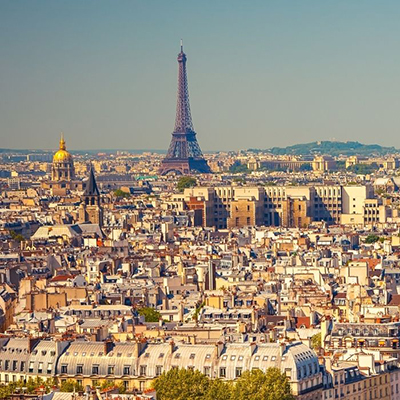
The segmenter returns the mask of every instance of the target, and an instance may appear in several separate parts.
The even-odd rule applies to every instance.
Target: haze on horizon
[[[60,131],[64,131],[68,149],[167,149],[174,126],[179,42],[183,37],[188,69],[189,89],[193,122],[202,151],[266,148],[320,140],[353,140],[399,148],[400,104],[400,67],[399,40],[400,2],[393,0],[353,2],[342,0],[331,2],[290,0],[285,2],[264,0],[243,1],[189,0],[106,1],[102,0],[43,0],[39,1],[1,0],[0,5],[0,133],[0,148],[57,148]]]

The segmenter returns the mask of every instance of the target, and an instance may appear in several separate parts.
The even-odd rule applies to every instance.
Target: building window
[[[62,365],[61,368],[61,373],[67,373],[67,365]]]
[[[114,366],[108,366],[108,372],[107,372],[110,376],[110,374],[114,374]]]
[[[164,367],[160,366],[156,366],[156,376],[160,376],[162,373],[162,368]]]
[[[43,370],[43,362],[39,362],[38,369],[38,373],[41,374]]]
[[[83,372],[83,365],[77,365],[76,372],[78,374],[82,374]]]
[[[146,375],[146,371],[147,367],[146,365],[141,365],[140,368],[140,376],[144,376]]]
[[[219,375],[221,378],[225,378],[226,376],[226,369],[225,367],[221,367],[220,369],[220,373]]]
[[[29,372],[32,373],[33,373],[34,367],[34,363],[32,360],[29,364]]]
[[[97,365],[93,365],[92,368],[92,374],[97,375],[99,374],[99,366]]]
[[[242,368],[236,368],[236,370],[235,374],[236,378],[240,377],[242,374]]]
[[[210,377],[210,367],[208,366],[206,367],[204,367],[204,375]]]
[[[129,375],[130,373],[130,366],[124,366],[123,373],[125,375]]]

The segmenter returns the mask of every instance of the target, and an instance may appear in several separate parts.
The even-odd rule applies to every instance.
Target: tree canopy
[[[157,392],[157,398],[160,400],[193,400],[197,399],[214,400],[294,400],[294,396],[291,394],[290,385],[287,377],[275,368],[269,368],[266,373],[260,370],[245,371],[235,382],[230,381],[226,382],[217,379],[212,380],[198,371],[189,369],[173,369],[161,375],[154,383],[154,388]]]
[[[319,332],[311,337],[311,348],[315,350],[317,350],[321,348],[322,339],[321,338],[321,332]]]
[[[48,380],[44,380],[38,376],[34,379],[30,377],[26,381],[22,380],[5,384],[0,385],[0,398],[2,399],[6,398],[10,396],[14,393],[20,392],[24,392],[30,394],[32,394],[40,390],[44,392],[44,393],[48,393],[55,384],[53,379]]]
[[[182,192],[185,188],[188,188],[196,186],[197,182],[195,178],[194,177],[186,176],[182,176],[178,181],[177,185],[177,189]]]
[[[161,317],[161,314],[157,311],[150,307],[143,307],[138,310],[139,314],[145,317],[145,322],[158,322]]]
[[[372,244],[378,241],[379,240],[379,236],[378,236],[374,234],[371,234],[366,237],[365,242],[367,244]]]
[[[114,195],[119,198],[129,198],[131,196],[130,193],[124,191],[120,189],[118,189],[114,191]]]
[[[291,394],[290,385],[287,377],[276,368],[269,368],[266,373],[259,370],[245,371],[233,386],[232,394],[230,398],[232,400],[293,400],[294,396]]]
[[[83,391],[83,387],[75,381],[71,379],[69,379],[61,383],[60,387],[60,391],[63,392],[76,392]]]
[[[379,169],[379,167],[376,163],[373,163],[369,164],[355,164],[348,167],[347,170],[355,173],[359,175],[365,175],[370,174],[374,172]]]
[[[197,370],[176,369],[172,369],[166,373],[164,373],[155,381],[154,388],[157,393],[157,400],[193,400],[206,398],[207,393],[210,385],[210,380],[204,375]]]
[[[20,242],[24,241],[25,239],[23,235],[19,234],[17,234],[14,230],[10,230],[9,233],[12,239],[17,241]]]

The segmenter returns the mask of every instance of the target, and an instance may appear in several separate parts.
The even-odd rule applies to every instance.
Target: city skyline
[[[174,122],[176,71],[175,58],[179,51],[179,41],[182,36],[189,59],[188,68],[194,126],[205,152],[281,146],[318,140],[350,140],[399,147],[394,138],[399,121],[399,81],[397,75],[400,59],[393,50],[399,37],[396,27],[400,5],[392,1],[381,2],[379,8],[369,0],[361,6],[342,1],[329,4],[307,1],[298,6],[294,1],[283,4],[255,1],[251,8],[235,1],[228,7],[220,3],[205,2],[200,5],[193,2],[122,2],[116,7],[107,2],[42,2],[33,3],[1,2],[0,7],[0,42],[4,52],[0,80],[3,92],[0,109],[2,148],[29,149],[56,149],[59,132],[64,131],[70,149],[167,149]]]

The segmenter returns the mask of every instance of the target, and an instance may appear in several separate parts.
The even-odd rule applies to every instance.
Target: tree
[[[118,189],[114,191],[114,195],[119,198],[129,198],[131,196],[130,193],[128,193],[120,189]]]
[[[38,389],[42,389],[44,393],[49,393],[50,389],[55,386],[54,379],[49,379],[45,380],[40,377],[33,378],[29,377],[26,381],[21,379],[15,382],[11,382],[5,385],[4,384],[0,385],[0,399],[4,399],[10,397],[14,393],[20,393],[22,392],[30,394],[36,393]]]
[[[189,188],[196,186],[197,182],[195,178],[194,177],[186,176],[182,176],[178,181],[177,185],[177,189],[181,192],[183,192],[184,189]]]
[[[344,171],[346,168],[346,161],[342,160],[338,160],[337,159],[335,168],[333,168],[333,171]]]
[[[10,230],[9,233],[12,239],[17,241],[20,242],[24,241],[25,239],[23,235],[19,234],[17,234],[14,230]]]
[[[125,394],[126,392],[126,388],[124,384],[124,383],[121,382],[118,386],[118,390],[119,394]]]
[[[379,236],[378,236],[374,234],[370,234],[370,236],[369,234],[365,240],[365,243],[368,244],[372,244],[378,241],[379,240]]]
[[[204,395],[204,400],[227,400],[231,399],[232,395],[232,383],[230,382],[225,382],[219,379],[211,380],[209,384],[208,390],[205,396]]]
[[[347,170],[355,173],[359,175],[365,175],[370,174],[374,172],[379,169],[379,167],[376,163],[373,163],[369,164],[355,164],[348,167]]]
[[[312,169],[312,167],[310,163],[304,163],[300,165],[299,171],[311,171]]]
[[[212,380],[196,370],[188,369],[173,369],[163,374],[155,380],[154,385],[159,400],[195,400],[199,399],[210,400],[294,400],[294,396],[291,393],[289,381],[285,374],[281,373],[279,369],[271,368],[265,373],[260,370],[245,371],[242,375],[235,383],[218,380]]]
[[[294,400],[294,397],[291,393],[289,381],[287,377],[276,368],[269,368],[265,374],[260,370],[245,371],[233,387],[231,399],[234,400],[240,400],[244,399],[249,400]]]
[[[315,350],[317,350],[321,348],[321,342],[322,344],[321,336],[321,332],[319,332],[311,337],[311,348]]]
[[[193,318],[196,322],[198,322],[198,318],[202,308],[205,306],[205,302],[203,302],[197,306],[194,313]]]
[[[158,322],[161,317],[161,314],[157,311],[150,307],[143,307],[138,310],[139,314],[145,317],[145,322]]]
[[[187,369],[172,369],[166,373],[164,372],[154,383],[154,389],[157,391],[157,400],[198,400],[206,398],[210,385],[211,380],[197,370]]]
[[[250,172],[246,164],[239,163],[241,162],[239,161],[235,161],[234,164],[231,165],[229,169],[230,172],[235,173],[246,173]]]
[[[237,177],[233,179],[233,182],[236,183],[242,184],[246,184],[246,180],[243,178]]]
[[[83,391],[83,387],[80,385],[75,381],[71,379],[70,379],[61,383],[60,387],[60,391],[63,392],[76,392]]]
[[[115,387],[115,383],[111,380],[102,380],[100,384],[100,388],[101,390],[105,390],[110,389]]]

